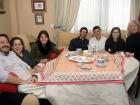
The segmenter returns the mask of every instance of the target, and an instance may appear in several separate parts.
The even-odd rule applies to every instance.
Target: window
[[[117,26],[120,27],[121,30],[126,30],[130,17],[130,6],[131,0],[81,0],[81,1],[77,18],[73,28],[75,30],[73,31],[78,31],[81,27],[85,26],[86,27],[90,30],[92,30],[92,29],[95,25],[99,25],[102,29],[102,30],[106,31],[110,31],[112,28]]]

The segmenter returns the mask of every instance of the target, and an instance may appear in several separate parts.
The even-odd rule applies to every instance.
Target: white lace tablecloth
[[[38,96],[47,98],[51,101],[53,105],[104,105],[129,105],[128,97],[126,92],[129,88],[133,82],[137,74],[139,67],[139,62],[135,59],[133,57],[129,58],[124,58],[124,65],[123,67],[121,65],[121,69],[114,69],[110,68],[112,67],[116,68],[111,64],[108,64],[108,65],[110,69],[97,68],[97,70],[94,64],[95,63],[90,64],[94,66],[93,71],[82,71],[82,70],[78,68],[71,70],[76,64],[73,62],[69,61],[67,62],[71,62],[71,66],[62,58],[65,56],[61,56],[54,71],[48,71],[44,73],[52,74],[46,79],[48,80],[43,80],[37,85],[22,85],[19,87],[19,91],[29,93],[33,93]],[[62,62],[66,62],[66,65],[62,64]],[[123,79],[125,83],[124,85],[123,83]],[[125,71],[122,71],[122,67],[124,70]],[[111,81],[109,82],[104,82],[106,81]],[[43,86],[38,86],[39,84]],[[70,66],[70,68],[67,67]],[[96,71],[100,70],[99,71],[99,72]],[[103,80],[102,81],[102,82],[99,81]],[[115,82],[113,81],[116,80]]]

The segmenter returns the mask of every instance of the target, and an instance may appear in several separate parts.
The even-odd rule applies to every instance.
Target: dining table
[[[130,88],[136,77],[139,69],[139,62],[133,57],[125,57],[124,53],[122,52],[114,54],[112,54],[105,52],[98,52],[93,55],[89,55],[88,53],[78,56],[80,55],[72,55],[68,50],[64,50],[60,56],[53,60],[45,64],[43,75],[42,73],[38,74],[39,78],[39,80],[37,83],[25,85],[20,85],[19,87],[19,91],[22,92],[28,93],[32,93],[42,98],[47,98],[54,105],[129,105],[129,100],[127,92],[129,88]],[[107,57],[102,65],[100,65],[99,60],[105,56],[106,57]],[[79,58],[77,57],[82,57],[82,58],[79,59],[83,61],[78,62]],[[84,57],[82,56],[86,56],[86,58]]]

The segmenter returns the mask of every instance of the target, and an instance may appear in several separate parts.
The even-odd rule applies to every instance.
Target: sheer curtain
[[[131,0],[81,0],[80,6],[77,18],[73,28],[75,30],[73,31],[78,31],[82,26],[86,26],[88,29],[92,30],[93,26],[97,25],[101,26],[102,30],[107,31],[111,31],[109,30],[113,28],[111,27],[117,26],[121,28],[122,29],[126,29],[127,27],[127,25],[130,19],[130,6]]]
[[[55,23],[53,23],[57,26],[62,26],[63,29],[64,27],[64,31],[70,31],[72,28],[74,24],[78,13],[80,2],[80,0],[55,0]],[[55,29],[55,32],[54,39],[57,44],[58,31],[60,30]]]
[[[79,8],[80,0],[56,0],[55,3],[55,12],[56,10],[55,15],[55,24],[58,25],[64,26],[66,29],[64,30],[69,31],[70,31],[74,24],[78,13]]]
[[[138,16],[140,15],[140,0],[131,0],[131,6],[130,19],[133,20],[138,20]]]

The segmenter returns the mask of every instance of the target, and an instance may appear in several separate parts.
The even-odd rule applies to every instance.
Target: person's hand
[[[37,66],[35,66],[34,69],[35,73],[42,72],[43,71],[43,67]]]
[[[125,56],[127,57],[131,57],[134,56],[134,53],[126,52],[125,51]]]
[[[22,79],[21,84],[29,84],[31,83],[27,80],[23,80]]]
[[[108,52],[111,52],[111,49],[109,47]]]
[[[45,64],[48,60],[49,59],[41,59],[40,62],[41,63]]]
[[[41,63],[38,63],[40,64],[36,64],[38,65],[34,67],[34,71],[37,73],[38,72],[43,72],[44,69],[43,69],[45,65]]]
[[[36,68],[36,65],[33,69],[27,70],[29,71],[31,75],[35,74],[36,72],[34,68]]]

